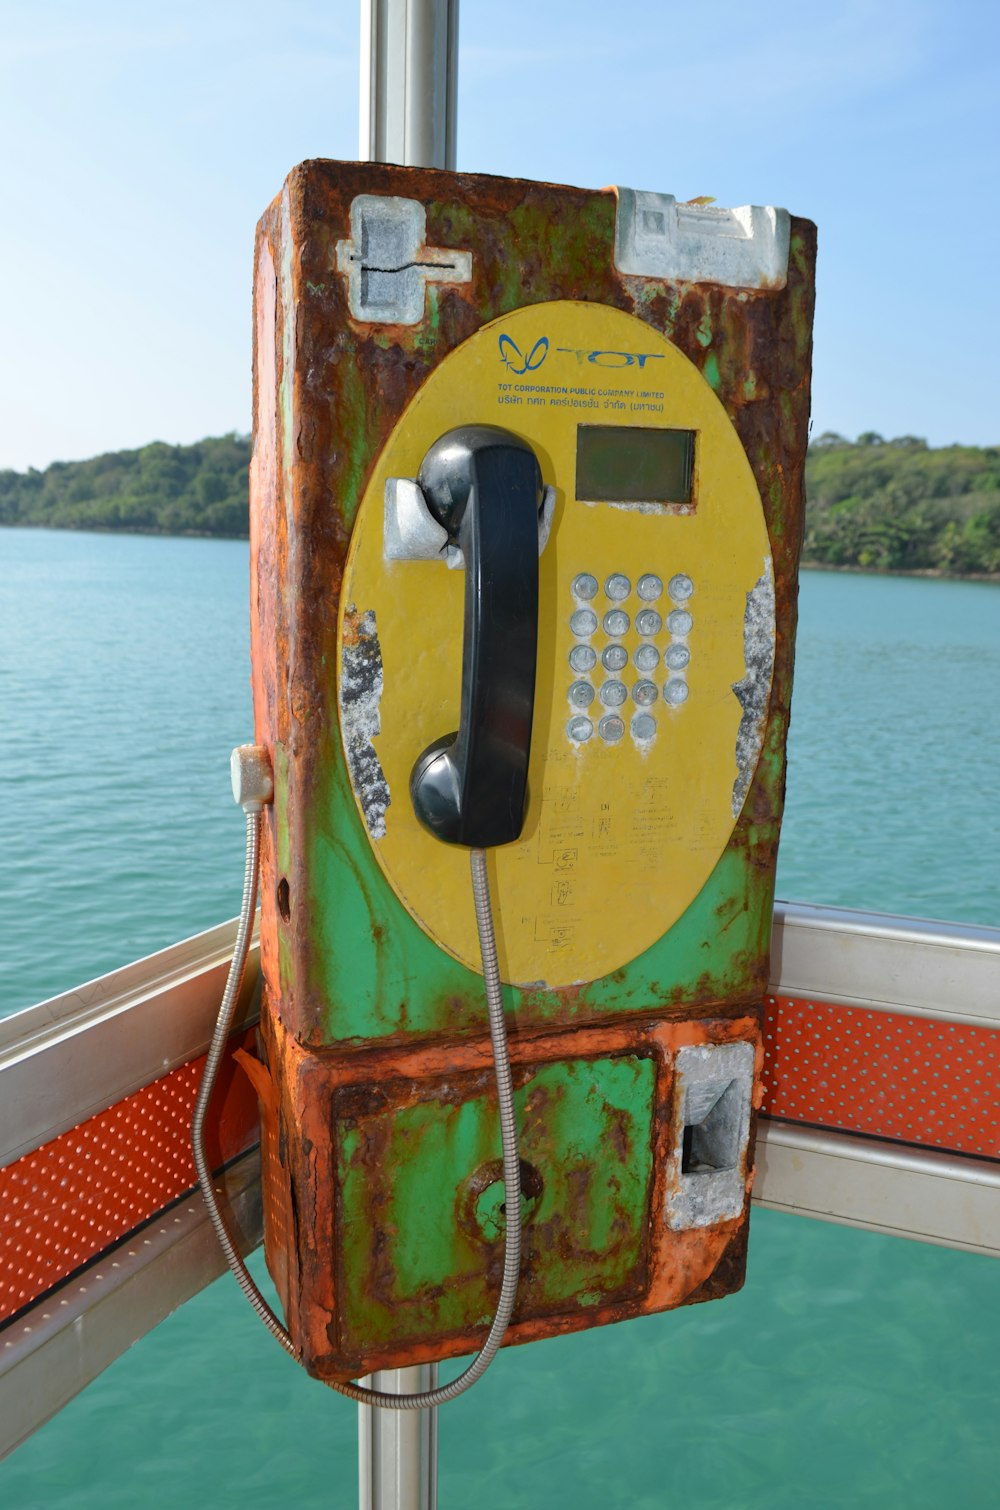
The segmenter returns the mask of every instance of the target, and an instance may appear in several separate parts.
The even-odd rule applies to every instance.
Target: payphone
[[[475,1351],[513,1274],[506,1341],[522,1342],[729,1293],[743,1283],[775,861],[783,793],[807,425],[815,228],[780,211],[679,204],[668,195],[584,190],[429,170],[313,161],[296,169],[258,227],[255,274],[255,421],[251,487],[252,650],[256,740],[272,760],[274,795],[263,820],[261,1096],[266,1253],[296,1353],[326,1381]],[[509,1037],[509,1093],[517,1149],[501,1132],[483,979]],[[494,935],[469,896],[468,851],[494,901]]]

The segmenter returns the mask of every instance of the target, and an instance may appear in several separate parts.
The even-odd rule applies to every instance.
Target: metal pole
[[[361,0],[359,159],[454,170],[456,159],[458,0]],[[437,1410],[394,1411],[359,1405],[359,1510],[437,1510]],[[437,1385],[437,1364],[376,1372],[364,1382],[381,1391],[400,1393],[424,1391]]]
[[[437,1510],[437,1410],[390,1410],[358,1405],[359,1448],[359,1510]],[[376,1372],[363,1382],[378,1390],[396,1393],[424,1391],[437,1386],[437,1364],[430,1364]]]
[[[359,157],[363,160],[455,169],[456,149],[458,18],[459,0],[361,0],[361,39]]]

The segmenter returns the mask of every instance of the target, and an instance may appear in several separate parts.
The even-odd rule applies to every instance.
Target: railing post
[[[454,169],[456,152],[458,0],[361,0],[361,42],[359,155],[362,160],[398,163],[404,165]]]
[[[359,156],[362,160],[454,169],[456,160],[458,0],[361,0],[361,28]],[[360,1510],[437,1510],[437,1410],[397,1411],[358,1405]],[[421,1392],[437,1385],[436,1364],[373,1373],[369,1381],[376,1390],[393,1393]]]
[[[359,1446],[359,1510],[437,1510],[437,1410],[402,1411],[358,1405]],[[365,1381],[379,1391],[398,1393],[425,1391],[437,1385],[437,1365],[431,1364],[377,1372]]]

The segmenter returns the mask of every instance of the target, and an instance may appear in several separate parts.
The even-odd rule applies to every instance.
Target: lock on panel
[[[463,598],[463,564],[441,545],[407,551],[405,509],[426,452],[459,421],[505,427],[535,450],[545,485],[539,584],[538,663],[526,819],[521,838],[492,853],[503,915],[499,948],[502,977],[513,984],[558,987],[602,977],[632,960],[665,933],[699,892],[729,840],[760,753],[774,653],[774,592],[769,544],[757,487],[738,437],[719,400],[691,362],[648,324],[613,307],[558,300],[521,309],[483,327],[440,363],[405,411],[379,458],[361,504],[345,572],[338,641],[341,664],[341,729],[355,797],[379,864],[400,900],[432,940],[477,971],[478,946],[466,897],[466,857],[432,840],[415,817],[407,788],[415,756],[444,730],[459,728]],[[384,677],[376,715],[350,698],[358,656],[378,659]]]

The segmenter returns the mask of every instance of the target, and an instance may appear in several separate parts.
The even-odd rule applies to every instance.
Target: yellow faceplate
[[[439,842],[418,825],[408,792],[411,767],[429,742],[458,728],[464,608],[464,574],[440,561],[386,561],[383,548],[384,489],[388,477],[415,478],[428,447],[445,431],[471,422],[504,426],[531,444],[557,497],[550,537],[540,560],[538,669],[526,823],[520,841],[492,852],[492,872],[501,972],[508,983],[561,986],[605,976],[643,952],[672,925],[700,890],[728,842],[739,809],[737,743],[743,709],[734,689],[747,675],[744,629],[750,592],[766,605],[765,641],[773,648],[773,617],[769,547],[759,494],[742,445],[719,400],[691,362],[644,321],[605,306],[561,300],[522,308],[482,328],[441,362],[409,406],[382,452],[360,507],[345,572],[337,654],[343,656],[344,623],[373,612],[385,676],[370,739],[390,793],[382,835],[369,833],[380,865],[402,904],[439,945],[477,971],[480,967],[466,851]],[[577,427],[582,424],[681,429],[695,431],[693,498],[690,507],[579,501],[576,496]],[[606,672],[601,657],[610,644],[625,647],[628,667]],[[568,657],[580,645],[597,653],[593,670],[576,673]],[[598,617],[596,632],[573,633],[570,616],[589,609]],[[621,709],[601,703],[602,687],[624,684],[628,700]],[[629,614],[628,631],[609,635],[601,625],[612,609]],[[635,620],[644,609],[661,615],[660,632],[640,635]],[[658,666],[644,674],[633,662],[643,644],[657,649]],[[570,702],[571,688],[580,682],[595,689],[589,709]],[[637,706],[632,691],[643,680],[657,689],[652,706]],[[638,597],[639,579],[655,577],[664,585],[655,600]],[[628,579],[628,596],[608,598],[605,585],[613,575]],[[633,721],[642,715],[655,721],[652,737],[636,738]],[[592,599],[573,591],[586,574],[598,581]],[[664,665],[667,648],[675,661],[691,656],[687,668]],[[752,764],[759,754],[759,734],[750,733]],[[746,790],[746,721],[740,793]]]

